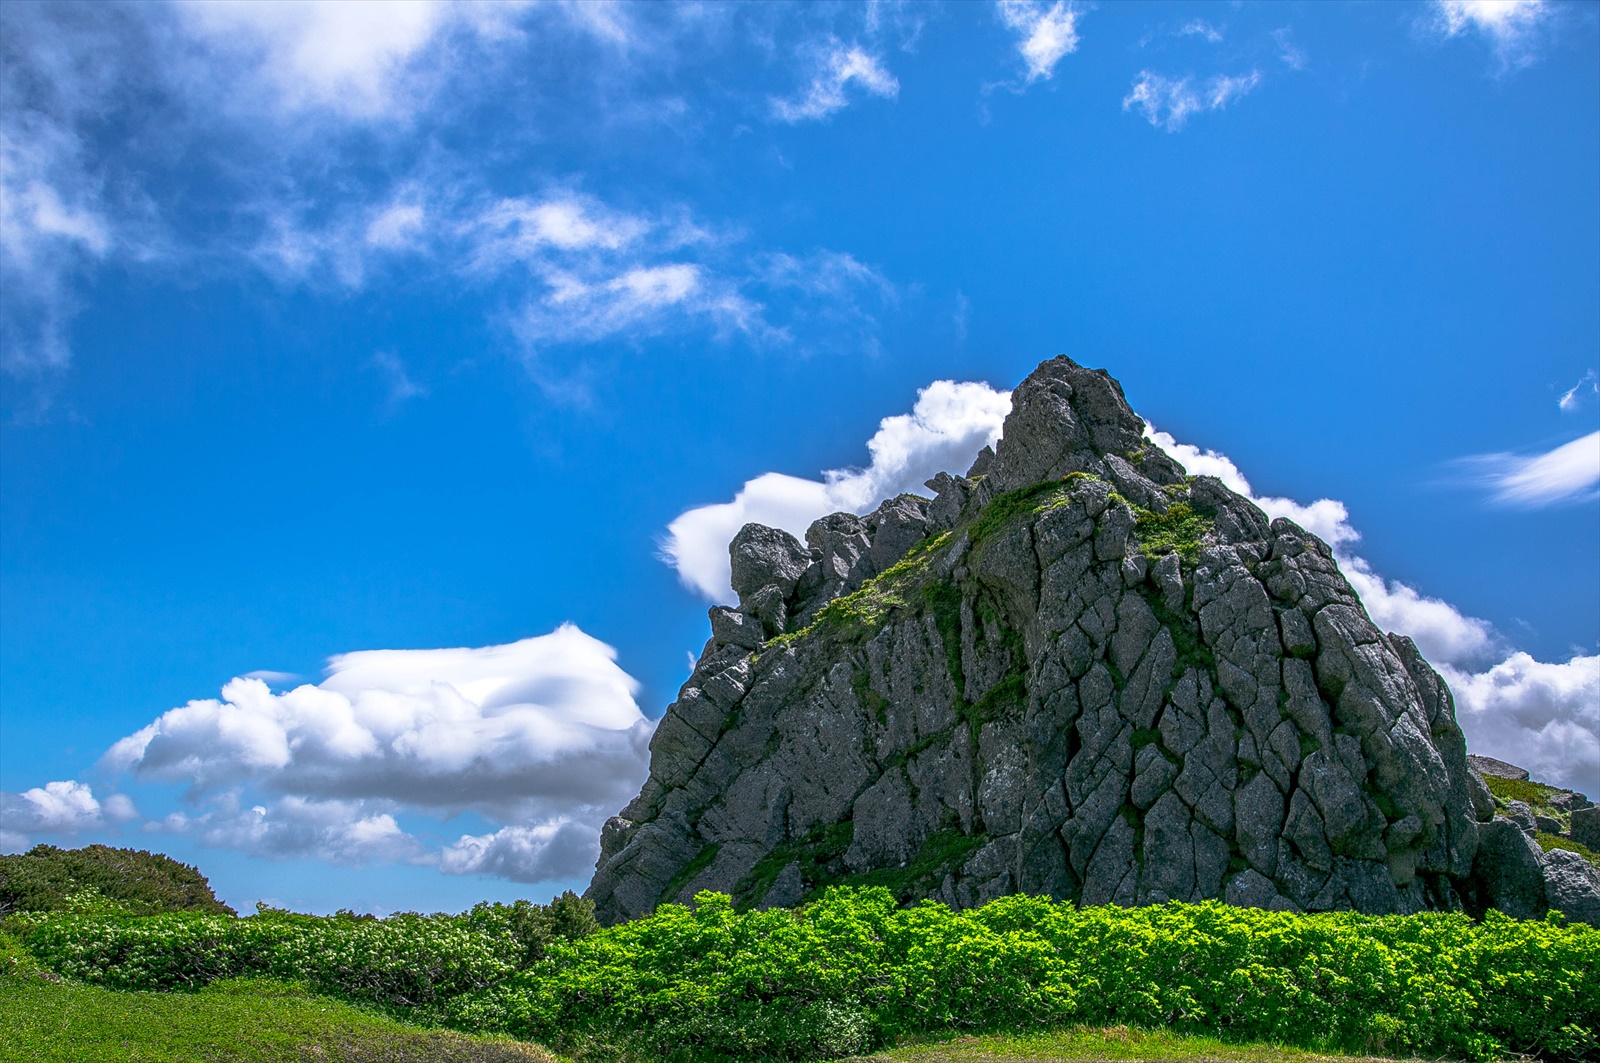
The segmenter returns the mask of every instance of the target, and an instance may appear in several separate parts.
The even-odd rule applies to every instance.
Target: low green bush
[[[431,1007],[467,992],[488,987],[543,958],[547,943],[594,932],[593,907],[569,892],[551,904],[481,904],[460,916],[405,913],[382,919],[345,913],[329,917],[301,915],[264,907],[246,919],[191,913],[171,913],[144,917],[60,914],[12,917],[12,928],[29,951],[54,971],[69,978],[119,989],[193,990],[227,978],[262,976],[305,982],[317,992],[399,1008]]]
[[[933,901],[902,909],[889,889],[838,887],[797,910],[739,911],[725,894],[701,893],[694,907],[664,904],[650,917],[594,932],[587,905],[572,896],[552,906],[482,905],[459,916],[311,917],[267,910],[246,920],[183,913],[144,917],[55,914],[11,917],[6,926],[40,963],[69,978],[125,989],[191,989],[236,976],[263,976],[302,982],[316,992],[393,1007],[469,1030],[511,1033],[585,1060],[723,1061],[761,1059],[813,1060],[856,1054],[905,1036],[1121,1025],[1334,1051],[1487,1060],[1517,1053],[1554,1060],[1600,1061],[1600,930],[1552,918],[1521,923],[1491,911],[1480,923],[1460,914],[1374,916],[1269,912],[1212,902],[1120,909],[1013,896],[959,913]]]
[[[462,1026],[500,1029],[568,1051],[624,1032],[665,1059],[813,1059],[846,1054],[907,1034],[1118,1024],[1338,1050],[1488,1059],[1514,1052],[1573,1061],[1600,1058],[1594,1030],[1600,1025],[1600,931],[1559,921],[1518,922],[1492,912],[1481,924],[1459,914],[1371,917],[1348,913],[1296,914],[1232,908],[1216,902],[1131,909],[1085,908],[1018,895],[961,913],[932,902],[901,910],[885,889],[834,889],[805,909],[740,913],[721,894],[701,894],[694,909],[666,904],[653,915],[553,949],[544,961],[499,985],[458,998],[448,1008]]]

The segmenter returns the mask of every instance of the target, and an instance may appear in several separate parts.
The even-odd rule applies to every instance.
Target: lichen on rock
[[[1539,916],[1556,893],[1577,917],[1600,910],[1583,868],[1505,833],[1481,777],[1470,767],[1448,688],[1409,641],[1374,626],[1325,543],[1150,446],[1112,377],[1062,357],[1044,363],[1016,389],[1001,443],[964,475],[930,479],[933,500],[901,495],[869,514],[822,517],[801,541],[778,530],[747,524],[730,546],[738,608],[711,610],[712,637],[651,741],[651,774],[639,796],[606,826],[590,896],[603,922],[623,921],[708,888],[731,893],[739,905],[794,905],[830,883],[889,885],[903,901],[929,896],[963,908],[1018,891],[1101,904],[1213,899],[1270,908],[1381,913],[1497,906]]]

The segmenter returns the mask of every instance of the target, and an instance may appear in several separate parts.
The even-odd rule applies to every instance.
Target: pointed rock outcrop
[[[603,921],[626,920],[708,888],[732,893],[740,905],[793,905],[830,882],[872,883],[965,908],[1014,891],[1120,905],[1215,898],[1267,908],[1406,912],[1500,903],[1542,913],[1552,891],[1583,899],[1583,872],[1560,860],[1560,884],[1546,886],[1544,853],[1503,832],[1485,783],[1470,766],[1448,689],[1409,640],[1377,629],[1323,541],[1287,520],[1273,520],[1214,478],[1192,475],[1150,443],[1115,379],[1062,357],[1044,363],[1015,390],[1002,441],[964,476],[942,473],[928,483],[934,498],[897,497],[870,514],[825,516],[800,540],[751,524],[730,545],[738,609],[712,609],[712,640],[652,739],[651,775],[638,797],[606,826],[591,896]],[[1506,856],[1482,861],[1479,844]]]

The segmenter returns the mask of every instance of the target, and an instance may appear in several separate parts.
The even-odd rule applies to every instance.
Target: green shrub
[[[7,925],[35,957],[62,975],[115,988],[190,988],[244,975],[299,980],[316,992],[416,1011],[470,1030],[509,1032],[584,1059],[642,1058],[662,1061],[809,1060],[858,1053],[901,1036],[1088,1026],[1125,1026],[1336,1051],[1483,1060],[1519,1054],[1553,1060],[1600,1061],[1600,930],[1552,918],[1521,923],[1492,911],[1479,924],[1462,914],[1379,916],[1269,912],[1212,902],[1120,909],[1012,895],[960,913],[932,901],[901,909],[888,888],[831,888],[797,910],[739,911],[725,894],[700,893],[693,908],[667,903],[648,918],[593,932],[584,902],[568,897],[551,906],[481,905],[462,916],[314,917],[269,911],[245,920],[188,913],[143,917],[53,914],[13,916]]]
[[[17,912],[122,910],[128,914],[145,915],[171,911],[194,911],[233,915],[232,909],[218,901],[204,876],[195,868],[158,853],[93,845],[78,850],[67,850],[40,844],[24,854],[0,855],[0,915]]]
[[[459,1023],[496,1027],[573,1052],[597,1037],[629,1036],[674,1058],[816,1058],[901,1035],[1090,1024],[1158,1028],[1335,1050],[1487,1059],[1513,1052],[1563,1059],[1600,1059],[1594,1032],[1600,1021],[1600,931],[1557,921],[1517,922],[1492,912],[1480,925],[1459,914],[1371,917],[1347,913],[1273,913],[1210,902],[1131,909],[1085,908],[1017,895],[959,914],[933,901],[900,910],[887,890],[838,888],[801,910],[738,913],[723,895],[702,893],[695,908],[666,904],[652,916],[551,948],[546,960],[494,987],[463,997],[449,1006]],[[829,1045],[785,1039],[796,1015],[838,1015]]]
[[[263,908],[247,919],[192,913],[171,913],[146,917],[78,915],[16,916],[9,922],[29,951],[52,970],[73,979],[118,989],[193,990],[223,979],[257,976],[303,981],[318,992],[399,1008],[434,1007],[453,997],[494,984],[541,959],[549,942],[590,934],[595,928],[592,906],[569,892],[548,906],[483,904],[460,916],[402,914],[383,919],[344,913],[326,918]]]

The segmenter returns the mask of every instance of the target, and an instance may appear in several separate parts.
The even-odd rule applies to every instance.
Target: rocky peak
[[[930,895],[963,907],[1016,891],[1121,905],[1207,897],[1272,908],[1385,912],[1496,906],[1539,914],[1555,898],[1600,896],[1593,868],[1543,854],[1518,824],[1504,818],[1467,757],[1448,688],[1408,640],[1373,625],[1326,544],[1288,520],[1273,520],[1213,477],[1193,476],[1142,439],[1144,426],[1110,376],[1059,357],[1043,364],[1017,388],[1001,442],[962,476],[943,472],[929,481],[931,501],[902,495],[867,515],[835,514],[813,523],[804,545],[785,532],[747,524],[729,547],[739,608],[711,610],[712,639],[652,739],[651,775],[638,797],[606,826],[591,896],[603,920],[625,919],[708,888],[732,892],[738,904],[790,905],[833,882],[884,883],[906,900]]]

